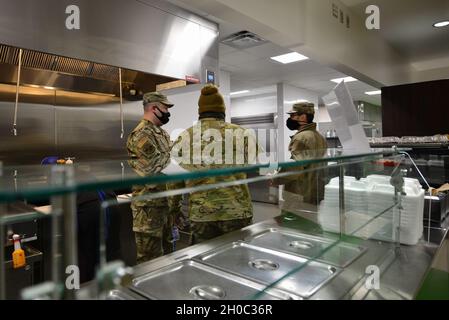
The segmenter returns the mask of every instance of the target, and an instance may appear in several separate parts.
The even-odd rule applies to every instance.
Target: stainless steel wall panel
[[[0,45],[0,83],[6,83],[0,89],[0,131],[0,159],[8,163],[37,163],[42,158],[51,154],[76,157],[81,160],[104,159],[126,156],[126,137],[137,124],[142,115],[142,101],[128,102],[124,104],[125,138],[120,140],[120,124],[119,103],[114,96],[118,91],[118,68],[125,70],[123,75],[125,95],[128,100],[138,100],[128,94],[133,85],[140,91],[150,91],[156,84],[192,76],[205,82],[206,70],[214,71],[218,81],[218,25],[174,5],[168,1],[156,0],[0,0]],[[29,49],[36,52],[24,50],[21,84],[26,87],[20,87],[18,123],[19,136],[15,137],[11,134],[14,104],[10,102],[13,93],[8,87],[16,83],[18,48]],[[76,5],[80,8],[81,30],[68,30],[65,25],[67,15],[64,10],[70,5]],[[51,86],[57,90],[43,90]],[[95,93],[88,96],[82,93]]]
[[[54,107],[49,105],[45,105],[21,103],[18,110],[18,136],[13,136],[12,131],[14,108],[14,103],[10,102],[0,102],[0,158],[4,158],[16,159],[22,157],[26,158],[30,154],[43,154],[55,151],[54,136],[55,136],[54,117]]]
[[[203,58],[201,29],[207,29],[216,33],[217,37],[211,39],[212,45],[218,47],[218,27],[212,23],[201,23],[205,20],[163,1],[109,0],[14,0],[0,0],[0,43],[70,57],[151,73],[182,79],[187,75],[200,77]],[[65,26],[66,15],[65,8],[73,3],[79,6],[81,22],[80,30],[68,30]]]
[[[125,123],[125,138],[120,140],[120,125],[119,104],[112,104],[88,106],[70,107],[21,103],[19,108],[18,119],[18,136],[14,137],[11,131],[12,125],[14,104],[10,102],[0,102],[0,160],[8,164],[39,164],[44,157],[51,155],[57,155],[63,157],[75,157],[79,160],[89,160],[127,158],[126,145],[127,137],[139,122],[142,116],[142,102],[126,102],[123,107]]]
[[[91,152],[110,152],[116,155],[121,155],[126,156],[126,140],[127,136],[136,125],[142,116],[141,102],[134,102],[123,104],[125,124],[125,138],[120,140],[120,117],[118,104],[88,107],[83,106],[79,107],[56,107],[56,122],[58,135],[58,150],[62,153],[93,151]]]

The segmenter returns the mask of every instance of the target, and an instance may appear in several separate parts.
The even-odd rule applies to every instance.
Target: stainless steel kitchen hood
[[[76,157],[78,161],[97,159],[126,158],[126,137],[137,124],[142,115],[142,93],[156,90],[156,85],[177,80],[193,79],[206,84],[207,72],[214,71],[219,84],[218,55],[218,25],[162,0],[76,0],[81,13],[81,29],[71,31],[65,27],[66,7],[74,3],[67,0],[0,0],[0,138],[0,161],[6,163],[38,164],[44,156],[53,155]],[[120,90],[123,98],[120,104]]]
[[[92,94],[114,98],[119,96],[119,68],[116,67],[83,60],[70,58],[29,50],[23,50],[20,85],[27,87],[79,93],[76,105],[83,105],[82,93]],[[141,100],[143,92],[154,91],[157,84],[173,81],[175,78],[154,75],[126,69],[122,69],[122,84],[123,96],[125,100]],[[17,81],[17,76],[19,48],[4,45],[0,45],[0,84],[9,85],[15,85]],[[0,101],[13,101],[16,94],[3,85],[0,89]],[[35,100],[36,95],[28,95],[29,91],[20,90],[20,102],[41,103],[41,99]],[[57,105],[73,105],[70,99],[66,101],[60,99]],[[46,95],[55,96],[54,92],[41,90],[39,97]],[[86,103],[93,99],[86,96]],[[46,103],[49,103],[47,98]]]
[[[24,56],[24,63],[41,65],[46,69],[102,79],[116,77],[117,73],[112,66],[178,79],[184,79],[188,76],[194,77],[206,83],[206,70],[213,71],[218,76],[218,25],[163,0],[78,0],[74,3],[68,0],[0,0],[0,43],[13,47],[33,50]],[[66,27],[66,6],[77,4],[80,11],[81,19],[79,30],[71,30]],[[11,56],[10,64],[14,64],[17,53]],[[55,60],[49,54],[60,57]],[[69,58],[76,58],[76,62]],[[93,65],[90,61],[98,63]]]

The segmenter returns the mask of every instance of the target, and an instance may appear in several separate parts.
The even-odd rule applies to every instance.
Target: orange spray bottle
[[[25,254],[24,250],[22,249],[21,248],[20,240],[20,236],[16,234],[14,236],[13,234],[14,247],[14,251],[12,255],[13,261],[13,268],[15,269],[19,268],[24,267],[26,263]]]

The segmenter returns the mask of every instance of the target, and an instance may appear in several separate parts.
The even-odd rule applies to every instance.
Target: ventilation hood
[[[35,90],[22,90],[20,97],[21,101],[41,103],[42,100],[49,101],[43,98],[46,91],[48,95],[54,95],[54,90],[65,92],[61,97],[68,97],[58,102],[64,105],[78,105],[84,101],[87,105],[99,99],[83,99],[83,94],[93,94],[105,97],[110,97],[110,99],[100,99],[107,103],[117,98],[120,92],[119,71],[118,67],[77,59],[59,56],[25,49],[22,55],[22,63],[20,85]],[[123,98],[127,100],[141,100],[143,92],[154,91],[157,84],[169,82],[177,79],[125,69],[121,69],[122,79]],[[16,85],[19,54],[19,48],[4,45],[0,45],[0,79],[1,101],[13,101],[15,97],[15,90],[13,91],[7,85]],[[31,94],[31,92],[39,92],[39,94]],[[75,97],[73,101],[70,97]]]

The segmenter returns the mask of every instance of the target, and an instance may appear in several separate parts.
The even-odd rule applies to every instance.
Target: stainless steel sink
[[[144,296],[150,299],[177,300],[187,300],[191,299],[200,300],[247,300],[251,299],[274,300],[301,299],[299,297],[276,289],[264,291],[265,286],[236,276],[191,260],[186,260],[168,266],[134,279],[131,289]]]
[[[322,263],[308,260],[305,258],[252,245],[239,241],[221,247],[195,257],[194,259],[214,267],[263,284],[270,287],[288,291],[305,298],[309,297],[314,294],[317,290],[334,277],[342,270],[337,267]]]
[[[318,237],[295,232],[287,229],[279,229],[271,228],[267,230],[245,239],[245,241],[253,245],[280,251],[316,260],[334,265],[342,268],[346,267],[363,254],[367,249],[363,247],[341,242],[337,239],[325,239]]]

